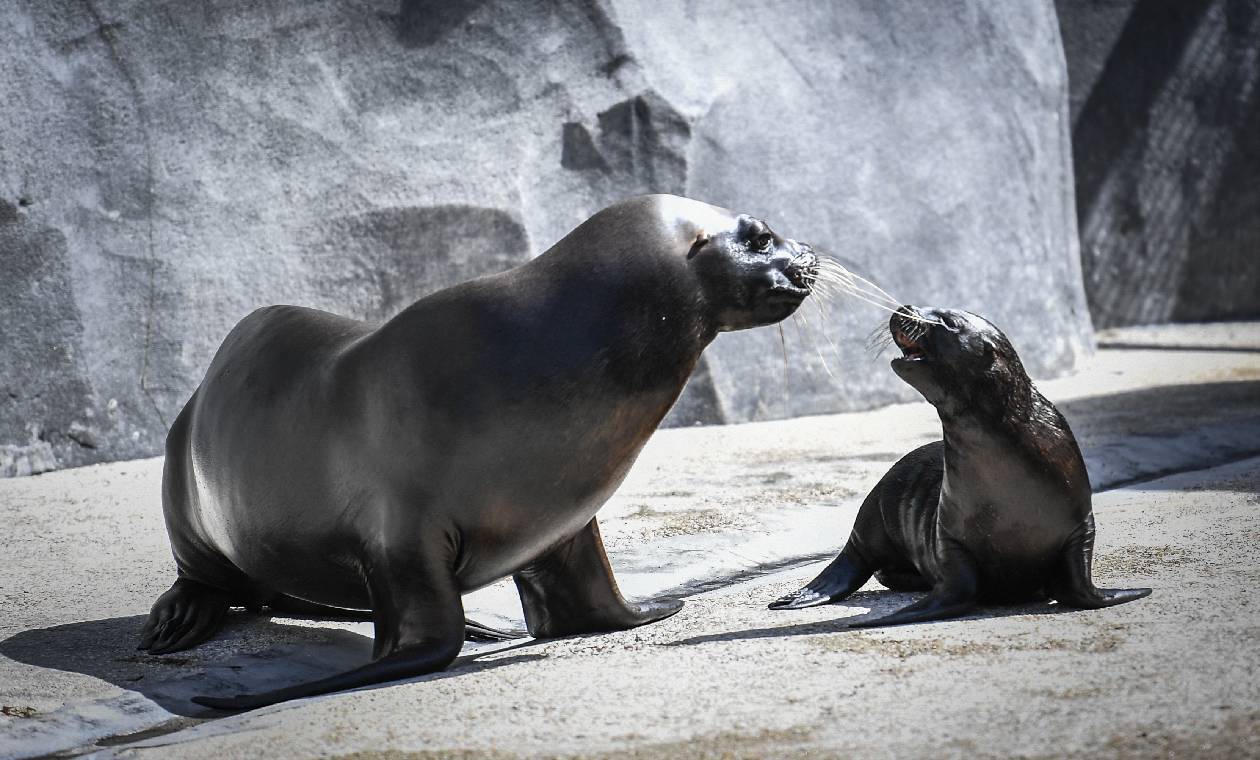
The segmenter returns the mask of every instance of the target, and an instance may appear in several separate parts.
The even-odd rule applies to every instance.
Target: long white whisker
[[[788,375],[788,361],[786,345],[786,341],[781,320],[778,324],[778,329],[780,334],[784,365],[783,365],[785,389],[790,393],[790,387]]]
[[[873,289],[891,302],[897,303],[897,299],[894,298],[879,286],[868,279],[853,273],[853,277],[861,283],[866,285]]]
[[[938,319],[925,317],[901,310],[902,302],[872,281],[851,271],[837,260],[823,253],[817,253],[816,267],[812,275],[812,285],[822,293],[847,295],[887,312],[901,314],[903,318],[909,321],[922,324],[944,324]]]
[[[830,335],[829,325],[827,321],[827,316],[820,303],[814,302],[819,315],[820,326],[825,339],[831,348],[838,361],[841,359],[840,353]]]
[[[852,271],[835,260],[824,256],[818,258],[818,272],[839,276],[869,287],[872,293],[880,296],[892,302],[898,301],[874,282]]]
[[[847,291],[847,294],[857,299],[890,313],[897,313],[897,309],[891,307],[883,303],[871,299],[854,291]],[[913,317],[909,317],[918,321],[920,321]]]
[[[887,294],[886,292],[865,280],[855,279],[850,280],[842,278],[835,280],[827,280],[833,284],[844,286],[848,289],[865,294],[873,299],[883,301],[895,306],[900,307],[901,303]],[[865,286],[870,283],[870,288]]]
[[[827,374],[834,382],[836,378],[830,369],[823,354],[816,341],[814,341],[811,336],[810,342],[814,347]],[[803,324],[808,328],[809,324],[808,320],[802,315],[800,317]],[[801,313],[798,310],[797,314]]]
[[[891,296],[884,290],[868,280],[852,274],[842,275],[827,273],[818,275],[818,281],[840,286],[853,291],[862,293],[875,300],[881,300],[897,307],[901,306],[900,302]]]

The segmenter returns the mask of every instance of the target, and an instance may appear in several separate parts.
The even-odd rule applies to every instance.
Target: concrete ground
[[[874,582],[845,604],[793,612],[765,610],[765,603],[810,579],[843,543],[861,498],[894,459],[940,432],[931,407],[913,403],[865,413],[659,432],[600,519],[613,565],[628,596],[685,595],[689,604],[670,620],[627,632],[556,640],[470,646],[452,669],[432,676],[225,717],[189,703],[189,696],[268,688],[350,667],[369,656],[371,626],[234,613],[221,636],[189,652],[155,658],[133,650],[143,615],[174,574],[159,507],[160,459],[102,465],[0,483],[0,757],[61,756],[434,758],[439,757],[938,757],[945,756],[1260,757],[1260,616],[1250,598],[1260,567],[1260,324],[1127,330],[1100,334],[1100,353],[1074,376],[1039,384],[1072,422],[1090,465],[1100,539],[1094,574],[1103,586],[1153,586],[1152,597],[1105,611],[1061,611],[1050,603],[990,609],[966,619],[883,630],[845,631],[843,618],[898,607],[914,595],[887,592]],[[509,584],[496,584],[465,599],[471,618],[519,624],[519,607]]]

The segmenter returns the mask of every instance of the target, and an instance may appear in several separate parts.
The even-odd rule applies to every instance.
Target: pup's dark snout
[[[908,332],[913,324],[921,320],[921,315],[915,307],[910,305],[903,305],[897,309],[890,318],[889,327],[894,332]]]

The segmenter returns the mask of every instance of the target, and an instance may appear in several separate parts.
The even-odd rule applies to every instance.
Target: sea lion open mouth
[[[923,345],[913,339],[900,329],[894,329],[892,334],[894,342],[902,351],[902,359],[909,361],[926,361],[928,357],[927,351]]]
[[[931,358],[926,342],[933,326],[914,307],[907,305],[899,308],[890,319],[889,328],[893,341],[902,352],[902,356],[894,359],[894,364],[902,362],[925,362]]]

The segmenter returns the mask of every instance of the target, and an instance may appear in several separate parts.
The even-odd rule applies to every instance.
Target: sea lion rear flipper
[[[507,641],[525,637],[527,633],[518,629],[506,630],[491,627],[465,618],[465,636],[466,640],[482,642]]]
[[[210,638],[219,628],[230,605],[230,598],[226,592],[186,578],[178,578],[169,590],[163,593],[154,604],[142,630],[139,648],[155,655],[188,649]]]
[[[271,599],[267,605],[275,612],[308,616],[324,619],[355,621],[373,621],[373,613],[369,610],[339,607],[312,602],[295,597],[281,594]],[[526,633],[516,630],[504,630],[491,627],[472,620],[465,619],[465,640],[487,642],[512,640],[523,637]]]
[[[1061,604],[1084,609],[1094,609],[1111,606],[1139,599],[1151,594],[1150,588],[1123,589],[1105,589],[1096,587],[1091,578],[1092,555],[1095,537],[1094,519],[1091,513],[1064,546],[1059,572],[1049,583],[1048,594]]]
[[[241,694],[227,698],[198,696],[191,699],[194,703],[222,710],[248,710],[284,701],[424,675],[444,669],[456,658],[464,642],[464,618],[461,596],[449,562],[424,561],[434,554],[419,551],[404,559],[392,562],[387,558],[373,564],[368,581],[372,599],[375,626],[374,661],[361,667],[329,677],[257,694]]]
[[[881,618],[865,619],[849,623],[850,628],[878,627],[946,619],[964,615],[976,606],[979,595],[980,573],[974,560],[963,546],[942,537],[938,569],[940,577],[926,596],[911,604]]]
[[[369,621],[373,619],[372,612],[368,610],[345,608],[322,604],[283,594],[279,594],[267,602],[267,606],[274,612],[313,617],[322,619],[348,621]]]
[[[541,638],[623,630],[659,620],[676,613],[682,606],[682,600],[662,600],[636,604],[628,603],[619,592],[603,546],[596,520],[592,521],[572,537],[513,575],[520,595],[528,629],[531,635]]]
[[[861,557],[850,541],[836,559],[831,563],[811,582],[797,591],[779,598],[768,605],[769,609],[797,609],[821,605],[846,598],[859,588],[871,577],[873,570]]]

